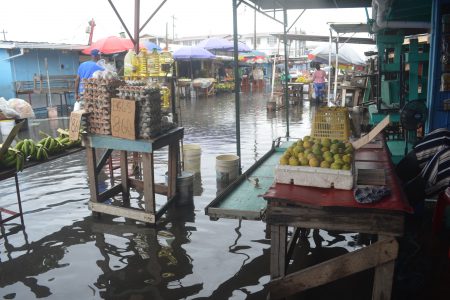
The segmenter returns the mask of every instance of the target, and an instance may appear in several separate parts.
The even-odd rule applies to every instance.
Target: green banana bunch
[[[23,153],[25,159],[33,155],[36,150],[36,146],[35,142],[31,139],[25,139],[20,141],[16,144],[15,149]]]
[[[67,149],[73,147],[82,145],[81,144],[81,139],[79,139],[76,141],[71,141],[69,138],[69,133],[68,129],[63,129],[59,128],[57,129],[58,135],[59,136],[55,139],[58,141]]]
[[[36,161],[40,161],[47,160],[48,158],[48,150],[42,145],[38,143],[36,146],[36,150],[32,156],[29,158]]]
[[[15,167],[17,171],[22,171],[24,167],[25,162],[25,158],[21,151],[18,150],[14,148],[9,148],[0,161],[0,164],[5,167],[10,168]]]
[[[58,137],[65,138],[65,137],[69,137],[69,130],[67,129],[58,128],[57,130],[58,134]]]
[[[50,136],[47,136],[38,142],[39,145],[41,145],[46,148],[48,153],[51,154],[55,154],[60,152],[65,149],[64,148],[63,144],[61,142]]]

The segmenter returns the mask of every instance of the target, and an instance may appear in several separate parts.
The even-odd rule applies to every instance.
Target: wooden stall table
[[[289,82],[288,85],[288,91],[289,99],[293,101],[296,104],[303,100],[303,89],[304,83],[294,82]]]
[[[271,299],[280,299],[299,292],[323,285],[336,280],[367,269],[375,268],[375,272],[372,295],[372,299],[390,299],[394,272],[394,265],[398,252],[398,244],[395,238],[404,234],[404,215],[412,211],[403,194],[386,146],[383,142],[379,149],[363,148],[357,151],[355,161],[356,169],[377,170],[384,170],[386,186],[391,189],[391,194],[376,204],[360,204],[355,201],[352,190],[344,190],[309,187],[274,183],[264,196],[267,201],[266,222],[270,228],[271,240],[271,261],[270,265],[271,279],[269,286]],[[347,232],[374,234],[378,235],[378,241],[368,246],[296,272],[288,274],[287,269],[293,251],[298,239],[298,231],[301,228],[320,229]],[[289,226],[296,228],[296,233],[287,244],[287,230]]]
[[[360,98],[362,96],[363,92],[363,88],[356,86],[350,86],[342,85],[340,86],[342,93],[342,98],[345,104],[347,92],[351,92],[352,94],[352,98],[351,105],[353,106],[357,106],[361,103]]]
[[[197,78],[193,80],[192,81],[192,86],[194,89],[196,93],[196,97],[203,95],[206,97],[211,96],[215,94],[215,84],[216,80],[213,78]]]
[[[155,224],[159,218],[166,210],[176,194],[177,165],[179,150],[179,142],[183,138],[184,128],[178,127],[152,139],[146,140],[142,139],[138,140],[131,140],[102,135],[84,135],[83,140],[86,147],[89,182],[91,197],[89,203],[89,207],[92,211],[130,218],[152,224]],[[100,193],[98,186],[98,175],[109,156],[114,149],[120,151],[120,160],[121,182],[111,188]],[[165,146],[169,146],[168,162],[169,160],[168,177],[168,185],[155,184],[154,179],[154,163],[153,156],[155,151]],[[128,167],[127,152],[137,152],[142,155],[143,171],[143,180],[133,179],[128,176]],[[144,209],[139,209],[130,207],[129,190],[131,186],[144,193]],[[102,202],[122,192],[123,200],[123,206],[117,206],[103,203]],[[167,195],[167,203],[156,212],[155,199],[155,193]],[[103,156],[97,164],[96,151],[98,148],[107,149]]]
[[[1,171],[0,174],[0,181],[2,181],[10,178],[14,178],[15,182],[17,201],[18,208],[18,212],[14,211],[1,207],[0,208],[0,225],[1,225],[13,219],[20,217],[21,223],[23,227],[24,225],[21,198],[20,194],[19,183],[17,173],[18,172],[14,169],[8,169],[10,170]],[[5,218],[2,217],[2,213],[4,213],[10,215],[9,217]]]
[[[177,92],[179,97],[182,98],[190,98],[191,93],[190,88],[191,84],[191,80],[189,79],[178,79],[177,82]]]

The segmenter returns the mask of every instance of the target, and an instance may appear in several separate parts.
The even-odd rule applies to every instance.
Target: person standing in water
[[[326,73],[325,71],[320,69],[320,65],[321,64],[317,63],[315,72],[313,74],[313,84],[315,95],[316,103],[320,104],[324,99],[325,89],[325,83]]]

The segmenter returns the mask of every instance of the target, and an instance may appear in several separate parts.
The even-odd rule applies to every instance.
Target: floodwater
[[[180,100],[180,120],[185,130],[184,144],[200,144],[202,149],[201,173],[195,180],[193,205],[171,207],[155,229],[136,221],[105,215],[98,218],[88,210],[89,191],[84,151],[25,170],[19,176],[26,229],[21,230],[18,219],[11,220],[1,231],[8,236],[0,238],[0,297],[4,299],[189,299],[265,299],[268,294],[270,243],[265,234],[266,225],[261,221],[243,221],[227,219],[211,221],[203,209],[216,197],[218,186],[216,182],[215,159],[217,155],[236,152],[234,93],[215,97]],[[265,102],[267,97],[262,94],[241,94],[241,146],[243,171],[247,169],[270,149],[272,141],[286,133],[285,110],[267,112]],[[307,242],[296,250],[301,263],[294,263],[292,267],[297,268],[350,251],[357,249],[356,234],[340,234],[323,231],[311,231]],[[335,299],[370,299],[370,273],[362,276],[352,276],[338,284],[331,284],[304,294],[296,299]],[[309,134],[311,116],[314,108],[306,100],[302,105],[290,106],[290,137],[300,137]],[[14,181],[10,179],[1,182],[0,207],[16,210]],[[31,123],[29,133],[34,139],[38,139],[39,130],[55,134],[57,127],[67,127],[67,119],[50,122],[46,120]],[[155,174],[157,182],[164,182],[167,163],[167,150],[163,149],[155,154]],[[142,205],[140,193],[132,192],[132,205]],[[106,170],[99,183],[104,187],[111,184]],[[158,197],[158,206],[162,205],[166,199]]]

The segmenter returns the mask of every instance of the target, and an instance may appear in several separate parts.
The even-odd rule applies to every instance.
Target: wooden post
[[[129,190],[128,173],[128,166],[127,151],[120,151],[120,159],[121,179],[122,190],[123,200],[123,204],[129,206],[130,204]]]
[[[270,226],[271,232],[271,254],[270,252],[271,257],[270,261],[271,261],[270,267],[271,279],[273,279],[285,276],[286,272],[285,262],[286,254],[286,248],[287,226],[272,225]]]
[[[395,264],[395,260],[391,260],[380,265],[375,268],[374,280],[372,296],[372,300],[387,300],[391,299],[392,287],[394,271]],[[384,235],[378,235],[378,242],[383,242],[391,238]],[[396,259],[398,254],[398,245],[393,251]]]
[[[96,171],[96,157],[95,148],[93,148],[89,146],[86,147],[87,161],[87,168],[88,174],[89,186],[91,197],[91,201],[96,202],[98,202],[98,179]]]
[[[169,158],[168,180],[168,192],[167,196],[169,200],[170,199],[176,195],[176,189],[178,170],[178,164],[177,166],[179,151],[179,145],[178,141],[170,143],[169,146],[169,155],[168,160]]]
[[[144,190],[145,212],[148,212],[155,215],[155,201],[154,180],[153,157],[153,153],[142,153],[143,172]]]
[[[279,278],[272,279],[269,285],[271,295],[271,299],[281,299],[295,293],[299,292],[329,283],[341,278],[375,267],[381,266],[382,267],[387,264],[394,263],[397,256],[398,244],[394,238],[390,238],[373,244],[364,248],[340,256],[321,263]],[[384,280],[380,278],[379,295],[390,296],[390,290],[392,282],[392,272],[390,277],[384,271],[382,275],[386,275],[388,278]],[[388,298],[380,298],[374,295],[372,299],[390,299]],[[381,280],[384,285],[382,287]]]

